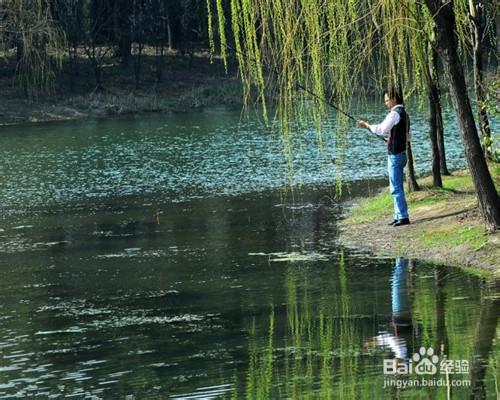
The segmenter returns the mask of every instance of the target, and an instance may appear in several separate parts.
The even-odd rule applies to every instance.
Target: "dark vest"
[[[403,107],[397,107],[394,111],[398,113],[400,117],[400,121],[391,129],[387,143],[388,153],[391,154],[398,154],[402,152],[406,151],[407,133],[409,131],[410,121],[409,117]]]

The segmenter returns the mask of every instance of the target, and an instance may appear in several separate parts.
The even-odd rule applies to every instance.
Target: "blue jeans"
[[[408,218],[408,210],[407,203],[405,198],[403,182],[404,176],[404,168],[407,162],[407,156],[405,151],[397,154],[388,154],[388,166],[389,178],[390,192],[393,197],[394,205],[394,219]]]
[[[411,313],[410,301],[407,287],[408,271],[408,266],[409,262],[407,259],[397,258],[392,273],[391,285],[392,293],[392,313],[394,318],[403,318],[408,317]]]

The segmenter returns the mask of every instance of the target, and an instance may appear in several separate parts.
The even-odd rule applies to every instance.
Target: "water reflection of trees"
[[[398,388],[384,388],[382,359],[391,357],[389,350],[363,346],[383,328],[394,328],[394,314],[391,318],[382,307],[387,308],[387,302],[376,303],[370,315],[362,314],[375,299],[370,298],[360,301],[356,286],[358,278],[365,282],[368,298],[380,289],[371,290],[370,284],[379,285],[376,278],[371,284],[362,271],[355,271],[349,259],[339,256],[337,264],[319,278],[309,269],[290,265],[285,278],[286,316],[279,316],[280,307],[270,303],[268,316],[265,322],[253,319],[249,330],[248,367],[244,376],[235,374],[234,385],[247,398],[336,398],[347,399],[370,398],[433,398],[437,399],[460,398],[483,398],[486,393],[495,393],[493,341],[497,318],[498,301],[489,289],[482,289],[480,316],[477,302],[473,301],[479,282],[477,278],[455,273],[444,267],[431,267],[410,263],[403,292],[409,301],[409,316],[411,329],[401,329],[401,324],[394,332],[405,340],[408,347],[408,360],[420,346],[434,348],[437,353],[452,360],[469,360],[471,368],[468,374],[443,377],[449,379],[471,380],[473,388],[462,387]],[[402,378],[413,379],[422,378],[413,373]],[[392,289],[387,285],[385,292],[390,300]],[[469,295],[467,300],[461,295],[465,289]]]
[[[356,383],[359,379],[358,360],[361,354],[361,337],[356,325],[356,317],[352,314],[348,288],[348,280],[343,257],[340,257],[337,274],[327,274],[320,289],[316,290],[316,282],[311,282],[308,270],[292,266],[288,269],[285,280],[286,308],[286,316],[281,327],[277,322],[280,318],[275,315],[275,307],[271,306],[267,322],[265,339],[257,327],[254,319],[250,328],[249,345],[249,362],[243,384],[236,382],[235,387],[241,386],[246,398],[345,398],[356,398]]]
[[[488,280],[481,283],[481,309],[479,318],[476,324],[473,344],[472,348],[471,377],[471,383],[472,391],[470,399],[479,399],[486,398],[487,390],[487,378],[488,366],[491,365],[490,372],[496,384],[498,379],[498,351],[493,351],[493,346],[498,346],[495,342],[495,334],[497,329],[498,313],[500,309],[500,300],[498,290],[499,282],[494,280]],[[496,391],[497,397],[500,389],[496,387]]]

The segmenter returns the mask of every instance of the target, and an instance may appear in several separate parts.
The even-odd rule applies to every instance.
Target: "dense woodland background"
[[[12,84],[23,90],[24,95],[33,99],[60,91],[79,93],[83,91],[105,91],[110,85],[127,85],[131,90],[148,89],[173,78],[168,73],[187,69],[197,72],[222,75],[224,70],[210,64],[207,6],[205,1],[193,0],[39,0],[30,1],[13,0],[0,2],[0,77],[13,79]],[[116,77],[121,79],[117,82],[111,82]],[[180,77],[186,80],[190,77]]]
[[[209,65],[210,54],[209,19],[213,20],[213,30],[218,31],[216,6],[211,6],[210,17],[206,0],[7,0],[0,3],[0,78],[15,78],[12,83],[21,88],[26,96],[33,98],[63,90],[72,93],[84,90],[104,91],[112,77],[122,76],[121,84],[131,84],[131,89],[137,90],[157,85],[163,81],[171,79],[168,73],[180,68],[172,60],[184,60],[182,68],[191,68],[198,58],[202,58],[206,65],[197,65],[194,69],[202,70]],[[497,27],[499,23],[495,10],[495,2],[486,2],[482,18],[487,29],[482,36],[486,68],[497,67]],[[231,5],[229,0],[220,0],[220,5],[229,15]],[[232,31],[229,27],[225,32],[228,43],[233,43]],[[224,72],[219,68],[211,68],[204,71],[213,74]],[[232,48],[228,48],[230,62],[236,55]],[[230,71],[236,73],[235,64],[230,63]],[[471,62],[470,55],[463,54]]]

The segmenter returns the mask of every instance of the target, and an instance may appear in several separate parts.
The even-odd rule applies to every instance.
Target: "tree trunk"
[[[447,166],[445,151],[444,134],[444,129],[443,125],[441,101],[439,79],[438,69],[437,62],[437,53],[435,49],[430,46],[431,55],[431,59],[429,63],[430,70],[430,74],[435,90],[434,102],[436,121],[437,137],[437,141],[440,164],[440,171],[442,175],[450,175]]]
[[[429,106],[429,137],[431,142],[432,156],[432,164],[433,186],[436,187],[442,187],[442,182],[440,170],[440,157],[438,143],[437,122],[437,109],[436,104],[439,100],[439,94],[431,73],[430,68],[427,68],[427,75],[428,96]],[[433,57],[431,48],[430,54],[431,62]]]
[[[167,42],[168,50],[171,51],[173,50],[173,41],[171,23],[170,18],[170,14],[167,10],[166,32],[167,30]]]
[[[118,39],[118,54],[121,61],[121,65],[125,67],[129,65],[131,58],[132,39],[131,37],[129,15],[132,7],[130,0],[122,0],[120,1],[116,0],[114,14],[115,28],[115,35]]]
[[[406,171],[406,177],[407,179],[409,192],[413,192],[421,190],[420,189],[416,179],[414,167],[414,163],[412,151],[411,143],[409,140],[407,143],[407,147],[406,147],[408,159],[408,163]]]
[[[78,54],[76,45],[71,44],[68,49],[70,70],[69,71],[69,89],[71,94],[76,94],[76,79],[79,75],[79,71],[77,58]]]
[[[497,54],[500,54],[500,13],[496,13],[495,23],[496,31],[496,42]]]
[[[94,71],[95,78],[96,84],[96,91],[101,91],[102,87],[102,82],[101,69],[99,64],[95,59],[92,63]]]
[[[16,44],[16,61],[19,62],[20,62],[23,57],[24,53],[24,45],[21,37],[15,40]]]
[[[482,41],[483,31],[483,16],[481,4],[476,0],[469,0],[469,5],[472,27],[473,25],[473,59],[474,81],[478,110],[479,124],[483,140],[482,144],[484,153],[487,158],[492,157],[488,149],[491,142],[491,132],[485,104],[486,98],[483,83]]]
[[[455,22],[453,10],[453,3],[449,2],[444,4],[438,0],[425,0],[427,6],[433,17],[437,30],[436,44],[443,63],[450,89],[450,93],[457,119],[464,148],[465,155],[479,201],[479,207],[486,224],[488,230],[500,229],[500,201],[491,176],[479,140],[467,91],[462,65],[457,53],[457,40],[455,36]]]
[[[126,32],[123,32],[123,33],[120,39],[119,46],[119,52],[121,59],[121,63],[124,67],[125,66],[129,65],[131,57],[131,51],[132,43],[130,35]]]
[[[411,141],[407,140],[406,149],[407,153],[407,160],[406,177],[408,184],[408,191],[411,192],[419,191],[420,188],[417,182],[415,174],[413,154],[412,150]],[[403,93],[401,84],[401,80],[396,79],[397,85],[396,83],[399,93],[401,94]],[[410,119],[408,116],[407,121],[406,133],[408,138],[410,130]],[[395,65],[397,63],[394,61]]]
[[[155,80],[155,84],[157,84],[161,83],[163,73],[164,55],[164,48],[163,44],[157,44],[155,47],[155,75],[156,79]]]
[[[134,66],[135,86],[135,90],[139,90],[140,86],[140,82],[142,62],[142,57],[143,45],[139,43],[140,44],[137,44],[136,54],[134,60]]]
[[[441,102],[439,94],[439,83],[437,83],[438,91],[438,101],[435,103],[436,109],[437,129],[438,147],[439,152],[441,175],[451,175],[447,167],[445,148],[444,137],[444,131],[442,115],[442,111]],[[437,80],[434,82],[438,82]]]

